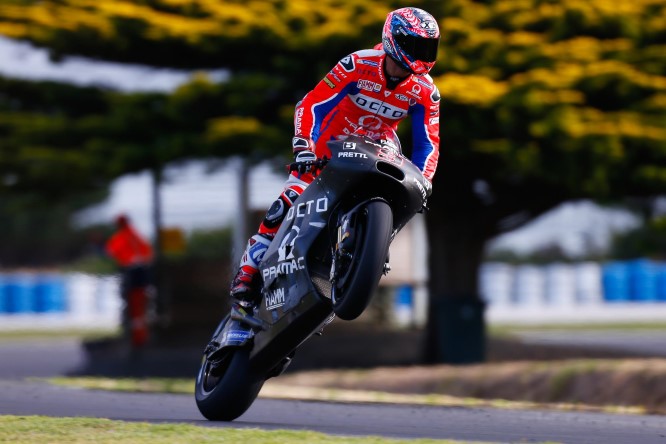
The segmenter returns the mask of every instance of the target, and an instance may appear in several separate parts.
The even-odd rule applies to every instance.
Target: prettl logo
[[[267,295],[265,299],[266,305],[266,310],[273,310],[282,306],[285,304],[285,293],[284,288],[280,288],[273,291]]]
[[[348,152],[342,151],[337,154],[339,158],[343,157],[348,158],[362,158],[366,159],[368,158],[366,154],[357,152]]]

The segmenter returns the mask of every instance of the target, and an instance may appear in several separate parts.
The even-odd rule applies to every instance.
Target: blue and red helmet
[[[382,35],[383,49],[400,67],[414,74],[423,75],[428,73],[435,64],[440,35],[438,24],[432,15],[421,9],[412,7],[405,7],[389,13],[385,22]]]

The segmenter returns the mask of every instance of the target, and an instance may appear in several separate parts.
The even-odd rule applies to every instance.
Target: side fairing
[[[323,189],[321,181],[317,179],[308,187],[289,210],[275,238],[266,253],[260,267],[260,271],[263,282],[261,313],[269,322],[274,323],[287,311],[298,305],[302,296],[312,287],[307,270],[307,253],[321,232],[326,229],[332,202],[327,192]]]

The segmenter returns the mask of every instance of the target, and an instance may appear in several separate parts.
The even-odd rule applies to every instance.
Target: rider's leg
[[[283,221],[289,209],[297,198],[314,178],[310,174],[300,178],[291,174],[285,184],[284,190],[268,211],[259,228],[258,233],[250,238],[242,257],[238,272],[232,282],[230,292],[231,297],[237,300],[242,306],[249,307],[258,303],[259,294],[255,277],[257,276],[259,264]]]
[[[249,239],[240,262],[239,268],[231,284],[231,296],[240,301],[250,303],[245,305],[253,305],[256,298],[256,284],[253,280],[257,273],[259,264],[271,242],[272,238],[266,236],[258,233],[254,235]]]

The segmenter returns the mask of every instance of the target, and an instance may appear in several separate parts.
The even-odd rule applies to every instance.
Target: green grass
[[[634,322],[628,323],[622,322],[614,323],[598,323],[546,324],[528,325],[506,324],[488,324],[489,335],[497,337],[510,337],[515,331],[553,331],[557,330],[578,331],[595,331],[614,330],[625,331],[666,330],[666,322]],[[64,330],[58,329],[19,330],[0,331],[0,341],[7,340],[63,338],[72,338],[91,339],[102,337],[116,336],[121,333],[115,330],[75,329]]]
[[[13,330],[0,331],[0,342],[27,340],[55,340],[70,339],[91,340],[103,338],[116,337],[121,334],[119,330],[111,329],[64,329],[26,330],[19,329]]]
[[[560,324],[536,324],[532,325],[504,324],[493,324],[488,326],[488,331],[490,335],[500,337],[506,337],[515,332],[538,331],[606,331],[610,330],[615,331],[637,331],[666,330],[666,323],[662,322],[617,322],[615,323],[582,323]]]
[[[402,443],[419,444],[446,444],[463,443],[459,441],[422,439],[396,440],[378,437],[344,437],[327,435],[317,432],[303,431],[220,428],[203,427],[185,424],[158,424],[116,421],[105,419],[83,418],[59,418],[39,416],[0,416],[0,443],[24,444],[43,443],[58,443],[133,444],[156,443],[164,444],[173,443],[232,443],[255,444],[276,444],[301,442],[311,444],[331,444],[338,443],[361,444],[398,444]]]
[[[131,378],[114,378],[92,377],[56,377],[47,379],[48,382],[58,385],[76,387],[90,389],[96,389],[113,391],[157,393],[194,394],[194,377],[190,379],[182,378],[147,378],[143,379]]]
[[[272,380],[265,384],[259,396],[267,398],[311,400],[337,402],[388,403],[440,406],[486,407],[508,409],[545,409],[565,411],[596,411],[627,414],[646,414],[645,409],[639,406],[594,406],[581,403],[544,403],[498,399],[485,399],[453,396],[444,394],[412,394],[383,392],[379,391],[284,385]],[[143,379],[131,378],[74,377],[47,378],[46,381],[58,385],[88,389],[131,392],[186,394],[194,395],[194,380],[177,378],[147,378]]]

